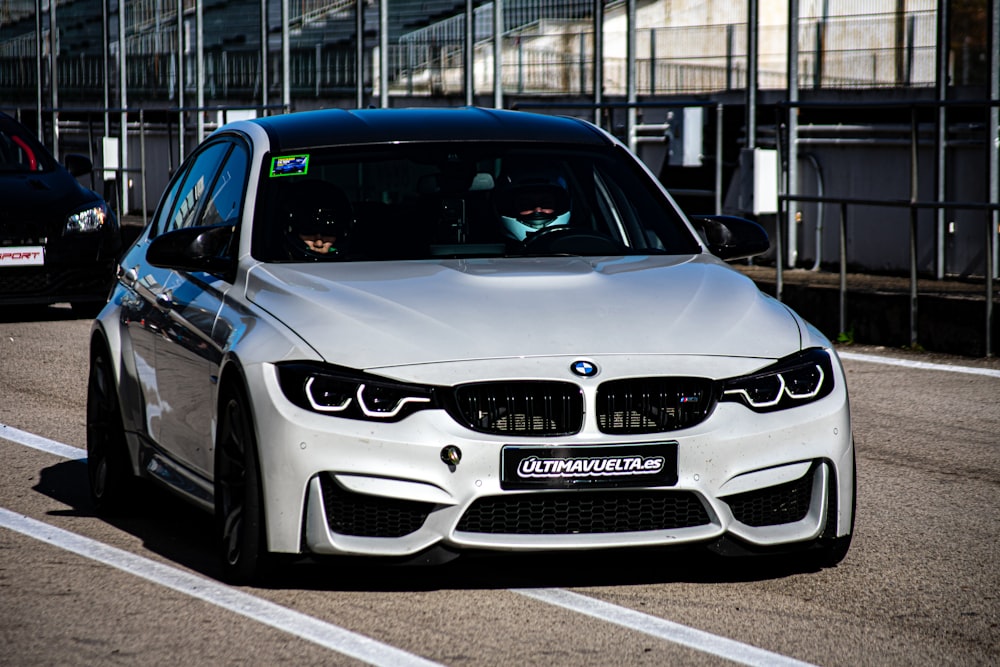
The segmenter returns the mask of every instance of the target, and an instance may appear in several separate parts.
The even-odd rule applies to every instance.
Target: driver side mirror
[[[93,169],[93,164],[89,157],[79,154],[65,154],[63,162],[65,167],[73,176],[78,177],[90,174]]]
[[[235,267],[235,262],[228,254],[229,248],[234,238],[234,228],[231,224],[205,227],[189,227],[167,232],[152,239],[147,250],[146,257],[151,264],[157,267],[218,274],[229,274]]]
[[[691,222],[711,253],[722,260],[733,260],[758,256],[768,251],[771,245],[767,233],[762,226],[755,222],[740,217],[710,215],[712,216],[692,216]]]

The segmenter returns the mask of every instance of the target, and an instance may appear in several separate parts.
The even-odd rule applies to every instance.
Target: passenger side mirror
[[[151,241],[146,253],[147,260],[154,266],[189,271],[196,271],[220,274],[229,274],[235,267],[235,262],[229,254],[229,248],[234,238],[234,227],[230,225],[220,225],[207,227],[189,227],[176,230],[157,236]]]
[[[768,251],[770,243],[767,233],[762,226],[755,222],[740,217],[711,215],[691,217],[691,222],[712,254],[723,260],[731,260],[758,256]]]
[[[93,169],[93,164],[89,157],[79,154],[66,154],[64,157],[64,166],[73,176],[78,177],[90,174]]]

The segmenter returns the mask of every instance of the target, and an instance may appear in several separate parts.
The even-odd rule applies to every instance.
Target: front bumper
[[[106,301],[114,283],[118,254],[122,247],[116,225],[106,232],[90,235],[79,235],[57,239],[44,247],[44,264],[35,266],[0,267],[0,303],[13,304],[72,302],[99,302]]]
[[[470,432],[439,410],[422,411],[398,423],[376,423],[325,416],[297,408],[283,397],[272,366],[262,365],[250,372],[260,451],[269,546],[272,551],[405,557],[436,547],[528,551],[679,545],[732,537],[756,547],[781,546],[849,533],[853,498],[853,442],[843,374],[837,365],[836,391],[821,400],[791,409],[761,414],[734,403],[719,403],[710,417],[694,427],[654,436],[607,436],[588,424],[580,434],[555,438],[506,438]],[[505,445],[583,446],[640,444],[656,441],[677,444],[677,481],[674,485],[631,488],[508,490],[501,487],[501,452]],[[442,460],[442,449],[456,446],[463,456],[456,466]],[[588,410],[594,393],[584,386]]]

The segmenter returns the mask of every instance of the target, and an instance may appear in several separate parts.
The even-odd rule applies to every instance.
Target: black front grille
[[[502,435],[545,436],[574,434],[581,430],[583,418],[583,397],[580,388],[572,383],[537,381],[520,381],[516,382],[494,382],[463,385],[456,388],[454,394],[455,403],[451,410],[455,419],[474,431]]]
[[[458,526],[458,531],[494,534],[587,534],[650,531],[699,526],[709,523],[709,517],[704,507],[694,493],[677,491],[612,491],[604,492],[570,491],[560,492],[489,497],[476,500],[463,516]]]
[[[798,480],[774,486],[726,497],[722,499],[729,505],[736,520],[747,525],[756,527],[785,524],[795,522],[804,518],[808,512],[811,501],[814,472],[813,467],[808,473]]]
[[[672,431],[693,426],[704,420],[710,413],[715,403],[714,383],[710,379],[686,377],[664,377],[660,378],[638,378],[605,382],[599,387],[597,399],[597,417],[599,430],[609,434],[639,434]]]
[[[400,537],[414,532],[420,528],[433,508],[434,504],[353,493],[342,488],[327,474],[321,474],[320,479],[327,522],[331,531],[338,534],[369,537]]]
[[[52,269],[45,267],[18,267],[14,268],[5,268],[0,279],[0,295],[12,296],[27,295],[43,295],[54,294],[58,295],[99,294],[104,295],[110,290],[113,280],[113,274],[109,268],[106,273],[99,273],[91,269]]]
[[[22,212],[8,212],[0,213],[0,245],[4,246],[19,245],[44,245],[47,234],[47,225],[40,221],[24,219]]]

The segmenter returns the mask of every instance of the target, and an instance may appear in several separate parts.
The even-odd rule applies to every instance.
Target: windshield
[[[503,143],[455,144],[451,143],[322,149],[267,156],[258,193],[252,254],[260,260],[274,262],[331,260],[346,261],[553,255],[693,254],[700,248],[674,208],[647,176],[620,148],[596,151]]]
[[[47,171],[53,168],[48,155],[35,139],[19,126],[5,118],[0,118],[0,172],[24,172]]]

